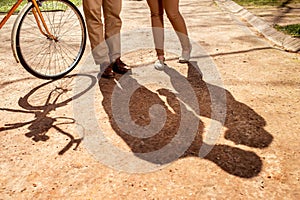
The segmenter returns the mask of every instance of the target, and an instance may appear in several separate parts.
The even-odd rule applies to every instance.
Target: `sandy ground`
[[[204,49],[206,53],[201,59],[209,59],[213,62],[223,83],[222,88],[211,83],[207,74],[203,73],[203,77],[190,66],[177,64],[172,53],[167,54],[167,63],[170,68],[166,73],[186,80],[194,91],[200,109],[196,134],[187,150],[178,159],[174,159],[158,170],[145,173],[130,173],[125,170],[121,171],[99,161],[93,156],[81,140],[81,132],[76,128],[78,116],[74,115],[73,104],[85,96],[85,93],[73,101],[76,74],[85,67],[89,53],[88,49],[82,63],[70,74],[74,76],[51,82],[38,79],[32,76],[16,63],[11,52],[10,43],[10,31],[12,27],[13,19],[1,30],[0,66],[0,91],[1,95],[0,112],[0,153],[0,199],[230,199],[300,199],[299,143],[300,122],[300,88],[299,75],[300,58],[299,54],[285,52],[257,34],[255,30],[237,17],[218,6],[212,1],[182,0],[180,4],[192,40]],[[139,153],[145,153],[160,149],[174,137],[183,113],[179,107],[180,103],[165,83],[140,84],[140,88],[132,96],[129,104],[133,122],[145,127],[151,120],[148,111],[153,104],[160,104],[166,111],[167,122],[159,134],[148,139],[128,136],[117,125],[112,110],[111,101],[116,81],[102,79],[98,81],[95,76],[81,75],[95,91],[96,118],[106,137],[114,144],[124,151]],[[209,91],[226,93],[226,118],[215,145],[206,157],[200,158],[198,154],[211,123],[219,120],[212,115]],[[148,8],[145,1],[124,1],[122,16],[124,22],[122,32],[149,29],[150,21]],[[135,69],[135,76],[142,76],[142,69],[155,60],[153,48],[125,54],[123,60]],[[69,90],[63,95],[56,91],[58,86]],[[160,74],[152,69],[152,76]],[[109,156],[111,152],[107,151],[102,153]],[[156,160],[150,159],[149,166]],[[197,66],[205,71],[205,66]],[[191,117],[191,127],[195,118]],[[121,163],[127,158],[119,158]],[[170,27],[168,20],[165,26]]]

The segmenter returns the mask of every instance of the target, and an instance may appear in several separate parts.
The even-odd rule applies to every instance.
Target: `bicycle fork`
[[[37,23],[37,25],[42,35],[43,35],[49,39],[57,42],[58,40],[59,39],[52,34],[50,32],[43,16],[39,7],[39,6],[41,3],[41,1],[39,0],[29,0],[28,3],[20,12],[14,23],[12,32],[11,37],[11,45],[13,52],[13,54],[15,58],[17,63],[21,62],[20,61],[17,54],[16,45],[16,38],[18,27],[20,26],[20,22],[26,11],[33,5],[32,12]],[[42,27],[44,27],[44,31],[43,29]]]
[[[41,33],[48,38],[54,40],[54,41],[58,41],[57,37],[56,37],[50,33],[50,32],[47,26],[44,18],[39,7],[39,4],[41,4],[41,2],[36,0],[32,0],[32,2],[34,6],[34,8],[32,10],[33,13],[38,26]],[[43,30],[40,22],[41,21],[44,28],[46,32],[46,34]]]

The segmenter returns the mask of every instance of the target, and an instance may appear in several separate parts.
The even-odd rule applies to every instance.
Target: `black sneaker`
[[[107,67],[106,67],[104,71],[101,75],[101,77],[106,78],[114,78],[115,76],[115,74],[112,68],[112,64],[110,65]]]

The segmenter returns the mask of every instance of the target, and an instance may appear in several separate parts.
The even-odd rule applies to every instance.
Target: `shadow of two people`
[[[188,72],[187,77],[185,77],[172,68],[167,68],[163,71],[169,78],[177,94],[165,88],[158,89],[156,93],[148,89],[132,77],[127,75],[126,85],[138,85],[130,97],[128,107],[130,117],[124,123],[131,124],[133,123],[142,127],[147,127],[152,121],[159,120],[163,121],[163,127],[154,135],[147,137],[134,135],[130,134],[120,126],[120,121],[117,121],[114,108],[114,104],[119,102],[112,102],[114,91],[118,85],[122,76],[116,77],[116,80],[103,78],[99,80],[99,87],[103,97],[102,105],[109,118],[110,123],[113,129],[126,143],[134,154],[139,157],[152,163],[165,164],[170,163],[177,159],[192,156],[199,157],[199,152],[204,145],[210,150],[205,154],[204,159],[211,161],[228,173],[243,178],[250,178],[258,175],[262,168],[262,161],[256,153],[227,145],[223,144],[210,145],[204,142],[203,138],[204,128],[204,124],[199,117],[200,116],[219,121],[223,126],[227,128],[225,132],[225,139],[232,141],[237,144],[245,145],[249,147],[258,148],[265,148],[272,142],[273,138],[264,128],[266,124],[265,120],[252,109],[243,103],[236,101],[229,91],[217,86],[208,83],[203,80],[201,73],[197,70],[196,63],[188,65]],[[183,79],[187,80],[196,96],[196,105],[187,105],[197,113],[192,113],[185,105],[184,107],[178,96],[187,89],[178,81]],[[182,154],[174,157],[166,152],[162,152],[158,157],[152,156],[148,157],[142,155],[159,150],[171,143],[181,130],[182,134],[173,145],[175,152],[177,148],[186,150]],[[223,120],[213,115],[211,93],[212,91],[217,98],[219,94],[225,94],[225,102],[217,102],[215,106],[226,106]],[[151,110],[154,105],[158,105],[165,109],[165,118],[161,113],[151,114]],[[189,128],[196,125],[195,133],[189,135]],[[190,113],[183,123],[184,115]],[[165,96],[166,102],[161,99],[161,96]],[[123,104],[117,108],[122,109]],[[121,97],[118,101],[122,101]]]

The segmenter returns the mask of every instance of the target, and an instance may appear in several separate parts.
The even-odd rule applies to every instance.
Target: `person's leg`
[[[105,32],[105,37],[109,50],[109,54],[111,62],[113,62],[117,59],[121,57],[121,49],[120,32],[122,24],[122,22],[120,16],[121,9],[122,5],[122,1],[120,0],[103,0],[103,12],[104,16]]]
[[[147,0],[147,2],[149,6],[151,14],[151,21],[153,34],[155,47],[157,55],[159,60],[163,60],[164,58],[164,33],[163,26],[164,28],[163,17],[164,10],[163,7],[162,0]]]
[[[112,77],[110,75],[113,74],[113,71],[120,74],[124,74],[131,69],[126,65],[126,64],[122,62],[120,58],[121,56],[121,49],[120,32],[122,24],[122,22],[120,16],[121,9],[122,5],[122,1],[120,0],[103,0],[103,10],[105,30],[105,40],[109,50],[109,57],[111,65],[110,64],[109,68],[105,70],[104,76],[108,77]],[[106,76],[107,73],[109,76]]]
[[[86,20],[86,23],[88,31],[89,38],[92,50],[92,53],[96,64],[102,64],[105,62],[109,62],[108,53],[107,47],[106,46],[104,42],[103,44],[104,38],[104,29],[103,24],[101,18],[102,0],[84,0],[83,3],[83,8]],[[98,46],[101,44],[101,47]]]
[[[101,18],[101,14],[102,0],[84,0],[83,3],[83,8],[86,19],[86,21],[89,37],[91,45],[92,50],[104,40],[103,35],[103,24]]]
[[[171,23],[178,36],[179,39],[182,47],[182,50],[183,56],[187,58],[187,61],[189,58],[189,54],[191,50],[190,39],[189,41],[188,35],[187,28],[184,20],[182,16],[179,11],[179,0],[163,0],[163,5],[166,12],[167,16]]]

